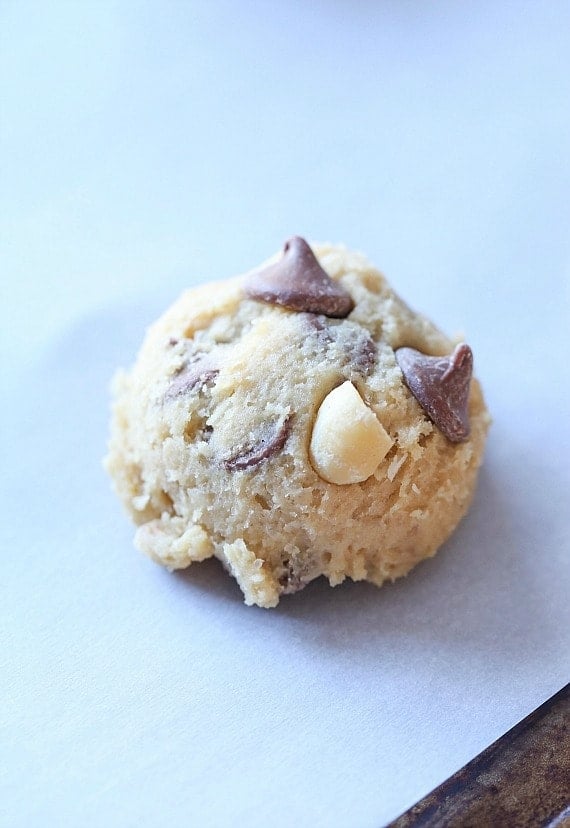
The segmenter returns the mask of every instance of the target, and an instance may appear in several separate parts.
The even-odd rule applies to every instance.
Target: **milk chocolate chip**
[[[367,332],[363,330],[363,335],[356,341],[353,353],[353,365],[355,370],[364,375],[369,374],[375,366],[377,355],[377,347],[375,343]]]
[[[290,433],[291,415],[281,423],[272,423],[267,425],[256,442],[233,456],[224,460],[223,464],[227,471],[237,471],[251,468],[276,455],[284,446]]]
[[[344,334],[342,340],[344,349],[350,358],[350,362],[345,367],[343,373],[350,375],[351,371],[366,375],[372,371],[376,363],[377,357],[377,346],[367,330],[354,325],[349,333],[342,327],[343,323],[330,323],[322,315],[304,314],[303,319],[310,334],[316,335],[325,349],[339,338],[339,331]]]
[[[192,391],[197,385],[202,386],[213,380],[219,374],[219,369],[213,367],[206,359],[201,359],[188,365],[178,374],[174,378],[166,392],[165,399],[172,399]]]
[[[396,350],[396,358],[408,387],[418,402],[433,422],[450,442],[461,442],[468,438],[470,431],[467,407],[473,366],[473,355],[470,347],[465,344],[459,344],[451,355],[443,357],[428,356],[413,348],[403,347]]]
[[[307,242],[299,236],[293,236],[284,243],[283,256],[280,261],[252,274],[245,284],[245,291],[250,298],[272,304],[277,304],[296,311],[320,314],[335,318],[345,318],[354,307],[354,302],[346,290],[333,280],[321,267]]]

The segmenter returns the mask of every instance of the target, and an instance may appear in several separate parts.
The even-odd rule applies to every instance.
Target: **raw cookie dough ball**
[[[417,562],[434,554],[464,515],[471,500],[490,422],[478,382],[471,377],[473,355],[466,344],[456,346],[426,319],[410,310],[365,258],[342,247],[309,244],[294,236],[279,255],[245,276],[187,291],[149,330],[133,370],[118,375],[107,466],[118,493],[138,525],[135,546],[172,570],[215,555],[238,581],[247,603],[273,608],[283,593],[295,592],[322,574],[335,586],[348,577],[378,584],[406,574]]]

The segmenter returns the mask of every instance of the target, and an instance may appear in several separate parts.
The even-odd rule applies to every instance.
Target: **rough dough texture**
[[[239,583],[247,603],[274,608],[282,594],[294,592],[322,574],[335,586],[347,578],[380,584],[406,574],[419,561],[434,554],[465,513],[472,498],[489,420],[478,381],[471,380],[468,405],[470,436],[462,442],[451,443],[432,422],[405,383],[394,352],[403,345],[433,356],[449,355],[455,345],[430,322],[410,309],[363,256],[338,246],[311,245],[322,268],[349,293],[355,305],[345,318],[332,318],[249,298],[244,288],[248,275],[189,290],[149,329],[132,372],[117,375],[109,452],[105,462],[117,492],[138,526],[134,542],[139,549],[172,570],[216,555]],[[384,443],[379,464],[364,481],[345,484],[329,483],[314,470],[310,454],[312,431],[321,405],[330,392],[349,380],[356,388],[367,417],[370,411],[378,418]],[[339,414],[338,430],[360,434]],[[329,410],[325,426],[340,438]],[[354,393],[346,405],[360,406]]]

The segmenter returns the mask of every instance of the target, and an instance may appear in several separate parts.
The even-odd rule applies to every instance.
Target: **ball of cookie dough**
[[[135,545],[156,561],[174,570],[215,555],[236,579],[248,604],[274,608],[283,594],[293,593],[323,574],[333,586],[348,578],[380,584],[406,574],[420,560],[432,556],[454,529],[471,502],[490,420],[478,382],[472,376],[473,355],[468,345],[454,343],[425,318],[410,309],[365,258],[340,246],[313,244],[293,236],[278,254],[247,275],[189,290],[150,328],[132,371],[117,375],[107,467],[117,492],[137,525]]]

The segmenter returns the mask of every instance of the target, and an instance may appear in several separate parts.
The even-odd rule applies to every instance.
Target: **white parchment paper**
[[[570,669],[569,395],[568,388],[570,162],[568,7],[564,4],[356,4],[339,2],[308,4],[211,3],[6,4],[3,8],[4,180],[2,199],[2,382],[0,822],[8,826],[319,826],[377,828],[397,816],[566,683]],[[145,327],[185,286],[246,270],[274,251],[293,232],[363,249],[407,300],[452,333],[465,331],[494,419],[474,507],[448,545],[404,580],[386,587],[313,584],[272,611],[245,607],[237,587],[212,560],[172,576],[132,550],[132,530],[100,468],[107,435],[108,382],[116,367],[131,363]]]

